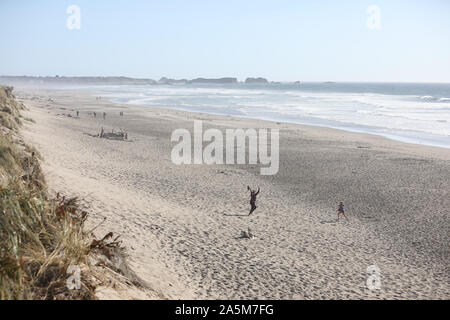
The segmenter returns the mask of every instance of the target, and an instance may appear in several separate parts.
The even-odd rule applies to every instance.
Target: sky
[[[0,0],[0,75],[63,76],[123,76],[158,79],[163,76],[171,78],[221,77],[230,76],[243,80],[247,77],[264,77],[274,81],[353,81],[376,82],[450,82],[450,0],[319,0],[313,1],[291,0],[188,0],[69,0]],[[79,20],[66,10],[73,4],[80,9]],[[78,20],[80,29],[73,28]]]

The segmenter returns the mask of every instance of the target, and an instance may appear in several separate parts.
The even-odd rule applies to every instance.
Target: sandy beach
[[[392,141],[382,137],[324,128],[134,106],[114,104],[105,99],[97,100],[94,93],[82,91],[31,89],[17,88],[14,95],[30,109],[23,114],[36,122],[27,122],[22,131],[26,141],[38,148],[43,157],[42,164],[51,192],[79,196],[90,215],[87,226],[95,226],[106,219],[95,232],[100,236],[110,231],[121,234],[134,271],[156,292],[169,299],[450,299],[449,273],[450,177],[450,149],[423,146]],[[204,128],[278,128],[280,132],[280,169],[276,176],[261,176],[258,165],[174,165],[170,157],[173,145],[170,140],[172,131],[178,128],[192,129],[194,120],[203,120]],[[107,131],[127,128],[129,141],[116,141],[95,137],[102,126]],[[373,264],[380,269],[381,289],[369,290],[366,286],[367,268]],[[255,214],[249,217],[249,196],[246,186],[261,187]],[[339,201],[343,201],[349,218],[336,221],[336,211]],[[256,239],[239,239],[240,232],[249,228],[255,233]],[[100,115],[107,112],[105,121]]]

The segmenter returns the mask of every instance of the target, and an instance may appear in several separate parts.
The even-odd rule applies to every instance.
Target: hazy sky
[[[184,78],[234,76],[241,80],[248,76],[260,76],[279,81],[383,81],[450,82],[450,0],[360,0],[324,1],[278,0],[274,1],[258,0],[147,0],[69,0],[0,0],[0,75],[119,75],[157,79],[161,77]],[[76,5],[81,9],[80,29],[69,30],[66,23],[70,15],[66,12],[69,5]],[[376,28],[376,17],[366,11],[371,4],[380,8],[380,28]],[[372,23],[369,28],[367,22],[370,16]]]

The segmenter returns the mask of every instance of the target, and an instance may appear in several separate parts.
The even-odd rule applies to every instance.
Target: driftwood
[[[99,135],[100,138],[103,138],[115,140],[128,140],[128,135],[126,130],[120,129],[120,131],[115,133],[113,128],[111,132],[105,132],[103,126]]]
[[[241,231],[241,233],[240,238],[251,239],[255,239],[256,237],[252,232],[249,227],[248,230],[249,231]]]

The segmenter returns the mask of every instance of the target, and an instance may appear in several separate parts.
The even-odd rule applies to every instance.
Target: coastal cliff
[[[267,84],[270,82],[267,79],[259,77],[260,78],[247,78],[245,81],[246,84]]]
[[[189,83],[194,84],[234,84],[238,82],[236,78],[228,77],[224,77],[226,78],[211,79],[201,78],[197,78],[189,81]]]

